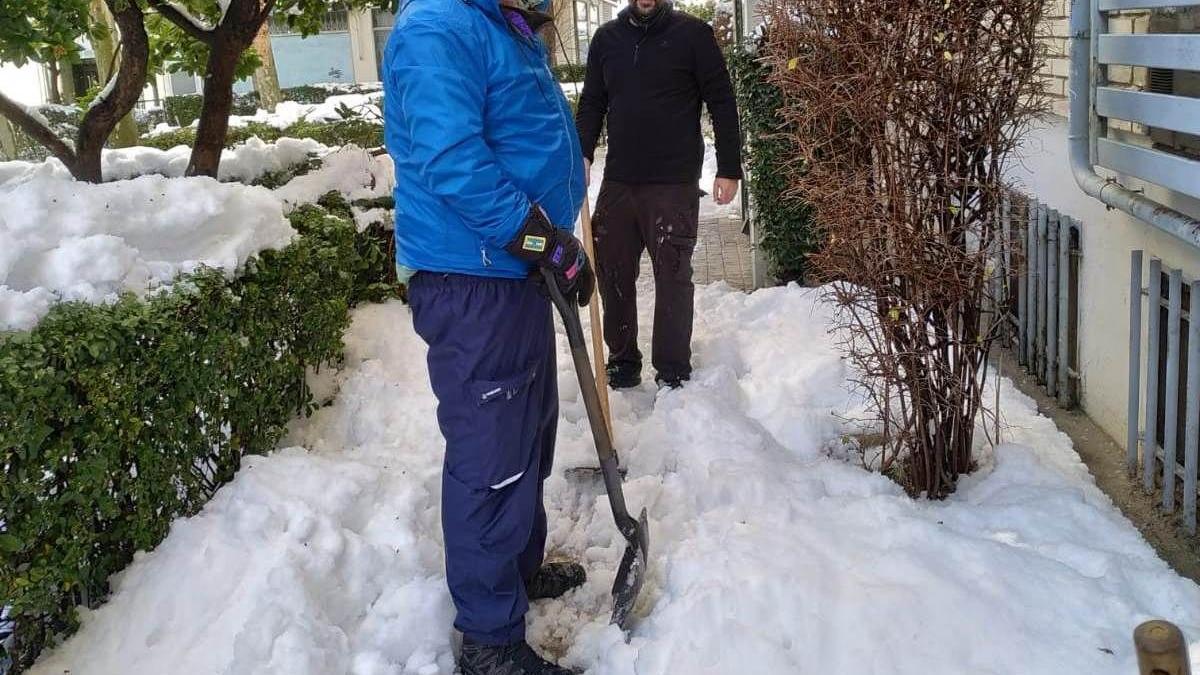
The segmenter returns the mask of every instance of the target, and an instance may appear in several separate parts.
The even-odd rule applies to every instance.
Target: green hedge
[[[348,84],[339,86],[315,86],[307,85],[281,89],[283,100],[306,104],[318,104],[333,96],[374,92],[379,90],[378,86]],[[164,107],[171,123],[177,126],[185,127],[190,125],[199,118],[204,98],[199,93],[167,97],[164,101]],[[251,91],[246,93],[235,95],[232,115],[250,116],[255,114],[260,106],[259,92]]]
[[[313,122],[301,121],[283,129],[260,123],[251,123],[241,127],[230,128],[226,140],[226,146],[231,148],[244,142],[254,136],[268,142],[272,142],[284,137],[293,138],[311,138],[330,146],[352,144],[365,148],[373,148],[383,145],[383,125],[361,119],[350,119],[331,122]],[[196,135],[196,128],[187,127],[151,137],[142,137],[140,145],[166,150],[179,145],[193,146]]]
[[[572,64],[557,65],[552,67],[552,71],[556,78],[560,82],[583,82],[586,74],[586,64]]]
[[[740,110],[743,135],[746,140],[745,161],[748,172],[748,188],[754,204],[753,216],[760,239],[759,243],[770,262],[773,275],[783,282],[805,282],[808,256],[817,250],[820,241],[810,207],[795,197],[786,196],[788,177],[784,169],[786,162],[797,154],[778,115],[782,100],[780,91],[766,80],[769,67],[759,62],[753,52],[733,50],[728,59],[734,82]]]
[[[0,607],[9,606],[16,628],[13,660],[18,670],[77,628],[76,606],[96,606],[106,596],[108,579],[131,561],[135,551],[151,549],[165,537],[173,519],[194,514],[239,468],[243,454],[270,452],[295,414],[311,412],[314,404],[305,383],[305,369],[338,360],[352,304],[386,297],[396,292],[389,248],[392,233],[381,226],[357,234],[353,223],[318,206],[305,206],[289,217],[300,236],[284,250],[263,252],[233,281],[217,270],[205,269],[184,277],[169,291],[140,300],[128,295],[109,305],[58,304],[32,331],[0,335],[0,584]]]

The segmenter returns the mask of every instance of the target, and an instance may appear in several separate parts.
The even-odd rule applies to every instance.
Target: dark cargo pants
[[[643,249],[649,253],[654,275],[656,301],[652,337],[652,364],[660,377],[685,379],[691,376],[691,340],[693,327],[694,293],[692,259],[697,239],[700,193],[696,184],[634,184],[604,180],[592,220],[598,283],[603,302],[604,329],[610,364],[642,365],[642,355],[638,347],[638,316],[636,288]]]
[[[497,645],[523,640],[528,603],[524,583],[541,567],[547,531],[542,487],[552,468],[558,411],[555,340],[549,300],[532,280],[492,279],[472,276],[420,273],[411,280],[409,291],[415,330],[429,346],[427,359],[432,388],[438,400],[438,422],[446,442],[442,481],[442,517],[448,585],[458,613],[454,625],[474,642]]]

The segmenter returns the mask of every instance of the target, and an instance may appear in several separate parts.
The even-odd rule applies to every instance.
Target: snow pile
[[[285,128],[301,121],[314,122],[329,122],[343,120],[347,112],[359,117],[382,120],[382,111],[380,106],[383,95],[382,91],[364,94],[349,94],[333,96],[318,104],[310,104],[287,101],[279,103],[275,112],[271,113],[260,109],[254,116],[234,116],[230,118],[230,125],[235,127],[254,122],[266,124],[278,128]]]
[[[272,143],[267,143],[257,138],[252,138],[242,144],[223,151],[219,174],[220,181],[252,182],[269,173],[282,171],[307,162],[310,156],[322,157],[332,151],[315,140],[284,138]],[[183,177],[191,155],[191,147],[178,146],[165,151],[146,147],[105,150],[102,156],[102,169],[105,180],[114,181],[152,174],[168,177]],[[71,174],[59,160],[51,158],[43,162],[0,162],[0,184],[24,182],[42,177],[69,179]]]
[[[296,234],[284,218],[278,201],[265,189],[222,183],[206,178],[167,178],[160,176],[145,176],[127,181],[95,185],[72,181],[47,162],[0,186],[0,201],[6,206],[0,213],[0,330],[29,330],[57,300],[75,300],[93,303],[111,302],[124,290],[140,294],[168,284],[178,274],[206,265],[232,271],[262,249],[284,247]]]
[[[1007,443],[982,456],[982,469],[945,503],[913,502],[893,482],[826,454],[848,428],[838,419],[859,411],[816,291],[788,287],[744,295],[717,284],[697,292],[696,379],[681,391],[657,393],[651,385],[612,396],[617,444],[629,472],[625,494],[635,512],[645,505],[650,513],[651,569],[629,645],[608,622],[609,588],[625,544],[613,526],[601,485],[564,478],[563,469],[596,461],[564,339],[559,340],[562,410],[555,475],[546,483],[551,555],[576,557],[588,568],[589,582],[558,600],[537,603],[530,617],[529,637],[536,646],[591,674],[658,675],[686,673],[1123,674],[1137,671],[1129,637],[1135,624],[1154,615],[1175,620],[1193,637],[1200,635],[1200,588],[1170,572],[1096,487],[1065,437],[1007,382],[1001,391]],[[198,516],[178,521],[166,541],[115,579],[115,594],[105,606],[84,616],[83,629],[32,672],[143,675],[164,673],[443,674],[453,673],[452,605],[444,583],[438,509],[442,447],[420,341],[402,304],[360,308],[347,338],[346,368],[313,383],[325,391],[340,390],[335,403],[296,425],[282,450],[269,457],[248,457],[240,474]],[[653,316],[648,281],[642,285],[642,325]]]
[[[284,205],[285,211],[289,212],[302,204],[314,202],[329,191],[337,191],[350,200],[369,199],[391,196],[395,185],[394,164],[387,154],[375,156],[369,151],[349,144],[325,157],[322,167],[305,175],[296,177],[287,184],[275,190],[275,195]],[[371,223],[390,216],[390,210],[380,209],[356,210],[355,216],[361,230]]]

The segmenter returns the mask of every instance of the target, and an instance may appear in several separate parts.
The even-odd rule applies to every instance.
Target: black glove
[[[595,281],[593,270],[582,243],[570,232],[553,226],[541,208],[535,204],[516,238],[505,247],[508,252],[519,258],[551,270],[560,291],[568,299],[577,293],[577,301],[580,307],[587,306],[594,291]]]

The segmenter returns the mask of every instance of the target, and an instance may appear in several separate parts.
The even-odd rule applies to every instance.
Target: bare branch
[[[76,161],[75,151],[64,141],[57,136],[46,124],[35,115],[30,113],[26,107],[0,93],[0,115],[11,121],[24,132],[46,148],[56,157],[69,167],[73,166]]]
[[[270,15],[274,9],[277,0],[265,0],[262,5],[259,14],[260,23],[269,20]]]

